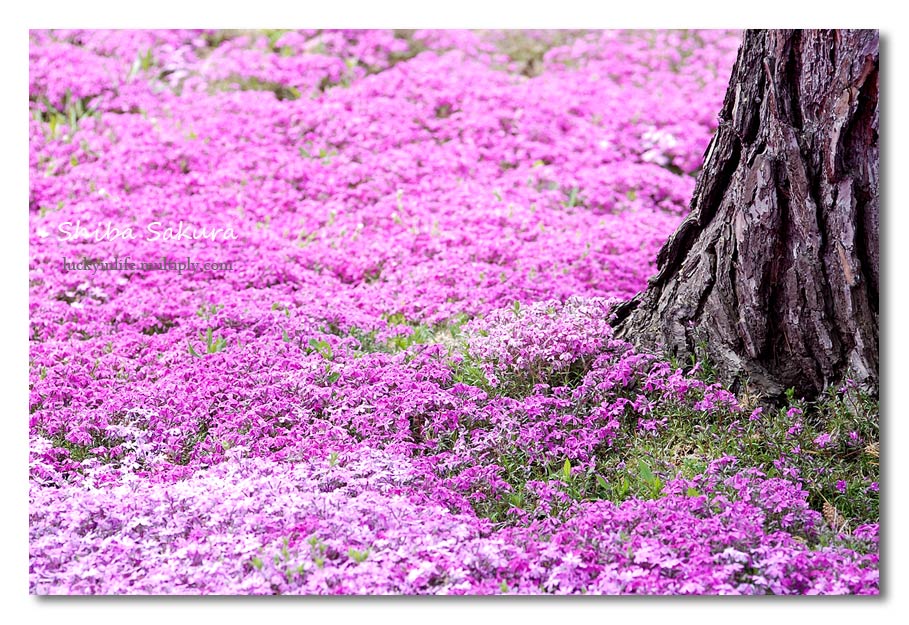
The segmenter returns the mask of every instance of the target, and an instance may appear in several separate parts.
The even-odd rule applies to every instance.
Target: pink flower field
[[[849,380],[829,395],[826,421],[797,397],[776,414],[715,382],[707,362],[677,362],[637,351],[611,334],[610,310],[645,287],[660,248],[683,219],[724,97],[741,34],[721,31],[31,31],[29,55],[29,334],[30,593],[39,594],[878,594],[877,428],[866,397]]]

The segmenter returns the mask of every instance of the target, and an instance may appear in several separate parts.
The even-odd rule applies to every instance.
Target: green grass
[[[532,514],[539,502],[526,489],[530,480],[551,481],[568,497],[562,508],[567,510],[573,502],[607,500],[619,503],[629,498],[650,499],[662,496],[664,482],[679,475],[689,479],[704,473],[712,462],[725,456],[735,456],[737,469],[757,467],[770,478],[780,477],[803,484],[811,508],[819,512],[832,505],[845,530],[879,521],[879,495],[869,487],[879,481],[878,432],[878,400],[856,387],[839,390],[836,386],[814,402],[800,402],[790,393],[785,406],[764,405],[754,419],[754,398],[744,394],[739,397],[742,411],[721,410],[711,413],[692,409],[693,402],[660,402],[649,418],[667,418],[667,426],[653,433],[638,431],[636,416],[626,417],[612,446],[597,449],[595,466],[583,473],[572,469],[570,460],[562,459],[549,462],[529,456],[516,442],[503,441],[490,461],[502,467],[502,476],[512,489],[508,495],[474,503],[476,513],[502,524],[516,520],[516,510]],[[467,356],[452,365],[455,381],[479,387],[491,394],[525,398],[532,390],[532,381],[575,387],[583,379],[587,365],[578,362],[570,371],[533,381],[520,373],[499,376],[498,386],[490,388],[480,363]],[[715,369],[708,364],[702,364],[697,375],[707,383],[715,382]],[[634,385],[622,393],[632,401],[641,391]],[[814,441],[822,434],[830,434],[831,442],[822,446]],[[590,408],[575,404],[569,409],[580,415]],[[446,441],[438,441],[444,449]]]

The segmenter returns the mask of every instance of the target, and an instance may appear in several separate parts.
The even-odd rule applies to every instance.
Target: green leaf
[[[348,552],[349,557],[353,560],[358,563],[362,563],[368,558],[369,554],[369,550],[362,551],[362,552],[354,548],[350,548]]]
[[[648,483],[652,483],[655,477],[651,469],[647,463],[643,459],[639,459],[638,464],[638,474],[641,479]]]
[[[571,482],[571,465],[570,460],[566,459],[562,469],[562,473],[563,477],[566,482]]]
[[[320,339],[310,339],[308,343],[313,350],[319,352],[325,359],[331,359],[332,355],[332,350],[331,346],[327,341]]]
[[[630,483],[627,476],[623,476],[619,489],[618,496],[620,499],[624,499],[627,494],[630,490]]]
[[[654,498],[658,497],[662,493],[663,481],[659,478],[655,478],[650,484],[651,489],[651,493]]]
[[[566,204],[566,208],[573,208],[576,204],[579,190],[577,187],[573,187],[570,191],[568,201]]]
[[[154,62],[154,58],[151,49],[149,49],[146,54],[143,58],[142,63],[142,69],[147,71],[152,68]]]

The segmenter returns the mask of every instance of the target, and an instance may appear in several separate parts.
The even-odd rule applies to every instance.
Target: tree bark
[[[663,351],[676,357],[706,356],[726,381],[746,383],[770,397],[792,388],[807,399],[848,377],[878,390],[879,208],[878,177],[878,32],[865,30],[802,31],[746,31],[733,71],[716,132],[708,148],[691,204],[691,211],[657,256],[658,271],[645,290],[616,309],[616,332],[643,349]]]

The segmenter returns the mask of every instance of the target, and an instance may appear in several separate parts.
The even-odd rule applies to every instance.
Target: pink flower
[[[800,408],[794,407],[790,407],[787,411],[787,416],[792,419],[803,414],[803,412]]]

